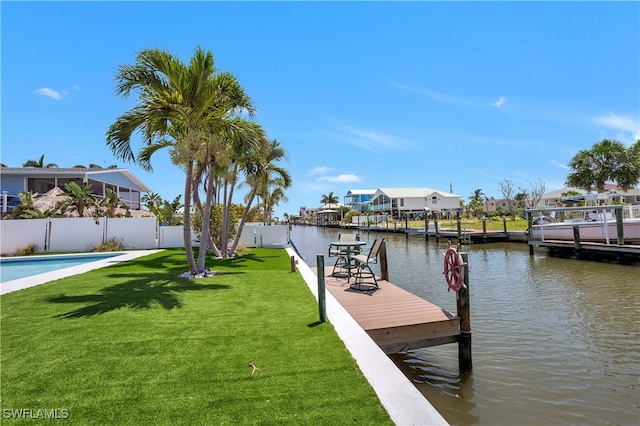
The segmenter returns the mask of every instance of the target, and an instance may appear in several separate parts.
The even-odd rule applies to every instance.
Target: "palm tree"
[[[263,200],[263,206],[265,214],[265,219],[266,223],[271,224],[271,220],[273,213],[273,208],[278,205],[280,201],[288,202],[289,200],[281,186],[279,186],[274,188],[270,191],[264,194],[262,198]]]
[[[241,103],[225,91],[233,77],[229,73],[217,74],[212,53],[198,47],[188,65],[167,52],[156,49],[143,50],[138,54],[135,64],[120,67],[117,76],[118,83],[116,93],[128,97],[133,90],[139,91],[140,103],[117,119],[107,132],[107,144],[118,158],[127,161],[136,162],[145,169],[152,170],[150,159],[153,153],[164,148],[170,148],[172,162],[185,171],[184,205],[183,214],[183,234],[188,266],[191,274],[204,273],[204,262],[196,266],[191,243],[191,203],[194,189],[193,184],[194,168],[197,161],[209,162],[209,155],[204,148],[210,146],[212,130],[222,127],[230,120],[230,110],[254,112],[249,97],[244,96]],[[136,157],[131,146],[131,137],[139,129],[145,144]],[[203,234],[208,234],[208,225],[203,218]]]
[[[226,235],[228,230],[234,191],[242,175],[247,177],[259,169],[260,165],[269,149],[269,142],[262,127],[255,123],[246,123],[246,131],[226,135],[226,140],[224,161],[220,161],[217,171],[218,187],[218,200],[223,204],[222,233]]]
[[[327,193],[329,194],[323,195],[320,201],[322,204],[326,204],[328,205],[335,204],[339,203],[339,197],[333,194],[335,193],[331,192]]]
[[[581,150],[571,159],[569,166],[572,171],[567,177],[566,185],[579,188],[589,191],[595,188],[599,191],[603,191],[606,182],[615,182],[623,190],[627,190],[640,184],[640,140],[628,148],[622,143],[616,140],[603,139],[588,150]]]
[[[63,212],[71,207],[76,207],[80,217],[83,217],[85,209],[90,206],[95,205],[96,201],[92,189],[91,184],[83,181],[80,185],[72,180],[64,185],[66,190],[65,194],[60,194],[66,198],[57,204],[56,209]]]
[[[104,197],[100,199],[98,198],[95,199],[96,208],[94,217],[100,217],[104,215],[108,218],[114,218],[116,215],[116,208],[121,207],[128,211],[129,209],[127,204],[121,202],[119,197],[115,191],[111,188],[107,188]]]
[[[37,160],[28,159],[23,165],[23,167],[48,168],[57,168],[58,166],[57,164],[53,163],[44,164],[44,154]]]
[[[267,193],[270,187],[275,188],[279,187],[285,189],[290,187],[292,183],[292,178],[287,170],[277,165],[280,160],[287,159],[286,151],[276,139],[268,143],[266,150],[256,153],[257,157],[253,157],[253,161],[248,161],[245,165],[245,169],[247,176],[246,184],[251,188],[245,197],[246,207],[239,223],[238,232],[229,253],[235,253],[244,224],[251,210],[251,206],[256,196]]]
[[[483,206],[484,194],[481,189],[476,189],[470,197],[468,197],[470,201],[468,207],[471,211],[474,216],[477,217]]]
[[[99,165],[92,163],[91,163],[87,166],[81,164],[75,165],[74,164],[73,168],[90,169],[95,169],[99,170],[104,169],[110,170],[111,169],[116,169],[119,167],[118,166],[114,164],[106,167],[103,167]]]
[[[153,192],[145,193],[140,200],[145,203],[145,207],[151,212],[155,214],[154,210],[160,206],[162,202],[162,198],[159,194]]]

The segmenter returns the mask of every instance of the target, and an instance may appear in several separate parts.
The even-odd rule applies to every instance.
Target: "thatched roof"
[[[55,209],[56,205],[61,201],[63,201],[65,193],[61,188],[56,187],[35,199],[34,204],[35,208],[43,212]],[[130,209],[129,212],[132,217],[154,217],[153,213],[143,210],[136,210]],[[80,217],[76,207],[70,207],[63,214],[64,217]],[[127,213],[127,210],[123,208],[117,208],[115,211],[115,217],[125,217]],[[92,217],[96,208],[92,206],[85,209],[83,216],[86,217]]]
[[[34,207],[42,212],[54,209],[55,207],[62,199],[61,195],[65,194],[63,190],[58,187],[54,187],[53,189],[40,196],[37,197],[34,202]]]

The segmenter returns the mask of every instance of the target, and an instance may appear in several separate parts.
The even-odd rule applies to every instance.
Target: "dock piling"
[[[581,260],[581,243],[579,226],[574,224],[573,229],[574,242],[575,254],[575,258],[579,260],[580,258]]]
[[[319,322],[326,322],[326,305],[325,282],[324,255],[317,255],[317,268],[318,272],[317,276],[318,292],[319,320]]]
[[[428,233],[429,223],[428,213],[425,213],[425,241],[428,241],[429,239]]]
[[[381,274],[381,279],[387,281],[389,281],[389,274],[387,257],[386,248],[386,243],[387,242],[383,241],[378,255],[379,257],[380,266]]]
[[[487,232],[486,217],[484,216],[482,217],[483,235],[483,242],[486,242],[487,240]]]
[[[461,334],[458,338],[459,360],[459,367],[462,372],[467,372],[473,369],[472,360],[471,337],[470,306],[468,255],[467,253],[461,253],[462,258],[465,265],[464,272],[464,284],[457,294],[457,314],[460,318],[460,330]]]

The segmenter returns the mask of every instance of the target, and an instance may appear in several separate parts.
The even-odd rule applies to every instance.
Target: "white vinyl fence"
[[[286,247],[289,242],[289,229],[287,225],[275,225],[265,226],[260,223],[246,223],[243,228],[243,230],[239,241],[239,245],[253,248],[258,247],[277,248]]]
[[[97,224],[94,218],[58,218],[0,221],[0,255],[10,255],[20,249],[32,244],[36,245],[36,252],[42,253],[51,252],[90,252],[103,242],[114,239],[120,242],[125,249],[179,248],[184,246],[182,226],[160,226],[155,218],[110,218],[102,217]],[[241,235],[240,244],[249,247],[285,247],[289,240],[288,227],[283,225],[273,226],[263,226],[259,224],[246,224]],[[197,247],[200,242],[193,240],[196,234],[192,231],[192,244]]]

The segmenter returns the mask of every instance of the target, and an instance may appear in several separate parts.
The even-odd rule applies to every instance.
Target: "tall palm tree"
[[[242,230],[251,209],[251,206],[256,196],[267,193],[269,187],[279,187],[285,189],[290,187],[292,183],[292,178],[288,171],[277,164],[279,161],[287,159],[286,151],[277,140],[270,141],[265,150],[260,152],[259,156],[253,159],[254,163],[249,161],[245,166],[246,178],[246,183],[250,188],[245,198],[246,206],[239,224],[236,237],[229,252],[234,253],[237,247]]]
[[[37,160],[28,159],[23,165],[23,167],[48,168],[58,168],[58,166],[56,163],[52,163],[44,164],[44,154]]]
[[[218,255],[227,256],[226,250],[229,231],[229,219],[235,181],[223,185],[224,195],[222,201],[223,208],[221,229],[222,253],[218,250],[209,234],[210,229],[209,225],[204,230],[204,224],[210,223],[211,211],[221,176],[234,176],[233,171],[229,171],[229,165],[239,164],[245,152],[252,152],[260,147],[260,142],[265,138],[263,129],[255,123],[246,120],[236,115],[243,111],[253,114],[254,109],[251,101],[237,80],[231,74],[219,74],[218,85],[221,89],[220,95],[216,100],[216,108],[223,113],[226,119],[211,122],[208,131],[206,142],[201,149],[193,182],[194,189],[202,183],[206,196],[204,206],[199,202],[195,203],[202,217],[203,227],[201,234],[201,248],[198,259],[198,268],[204,267],[208,245]],[[198,198],[198,191],[194,190],[194,198]]]
[[[329,204],[327,205],[335,204],[339,203],[339,197],[332,192],[327,193],[329,194],[322,195],[322,197],[320,201],[322,204]]]
[[[566,184],[573,187],[580,188],[590,191],[594,188],[603,192],[605,183],[614,181],[623,191],[640,184],[640,140],[628,148],[622,143],[616,140],[603,139],[588,150],[581,150],[571,159],[569,166],[572,170],[567,177]]]
[[[139,104],[121,116],[110,127],[107,133],[107,144],[118,158],[127,161],[136,162],[145,169],[151,170],[151,156],[160,149],[169,148],[172,162],[185,171],[184,205],[183,214],[183,234],[188,266],[192,274],[204,273],[204,261],[196,265],[191,242],[191,203],[194,189],[193,184],[194,169],[197,161],[206,162],[210,153],[203,147],[208,147],[211,140],[211,130],[223,127],[230,121],[230,111],[246,111],[252,113],[254,109],[248,97],[243,94],[241,103],[226,91],[233,76],[227,73],[219,74],[215,67],[212,53],[198,47],[189,63],[185,64],[170,53],[156,49],[143,50],[138,55],[134,65],[120,66],[117,76],[117,94],[128,97],[133,90],[139,91]],[[131,136],[138,129],[141,133],[144,144],[136,156],[131,147]],[[203,233],[208,234],[208,224],[203,219]]]
[[[271,153],[269,142],[262,127],[254,123],[247,123],[247,131],[227,136],[228,143],[227,148],[227,160],[225,169],[219,168],[222,187],[222,195],[220,199],[223,205],[221,226],[222,256],[227,258],[230,253],[228,249],[228,239],[231,222],[234,192],[242,175],[246,178],[257,172],[265,164],[269,161],[267,157]]]

